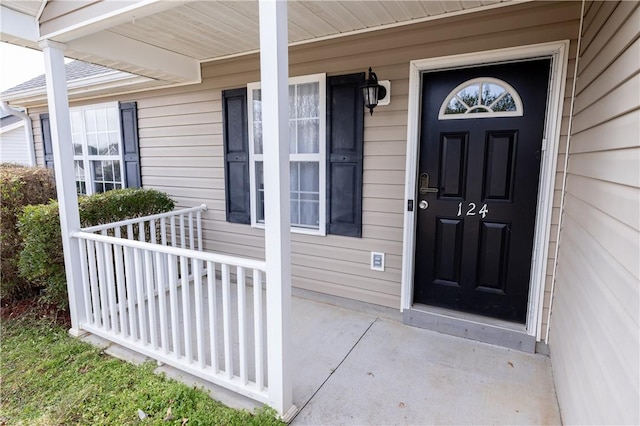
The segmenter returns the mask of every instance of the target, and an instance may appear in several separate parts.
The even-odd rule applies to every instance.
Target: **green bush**
[[[40,167],[30,167],[6,163],[0,165],[0,294],[3,299],[17,299],[27,297],[34,291],[28,281],[19,276],[18,261],[22,242],[17,226],[18,217],[23,207],[32,204],[39,204],[48,202],[56,197],[55,182],[52,170]]]
[[[19,219],[19,230],[24,242],[18,263],[20,274],[34,284],[44,289],[43,295],[46,300],[65,309],[68,303],[58,208],[58,203],[53,201],[48,204],[25,207]],[[167,194],[154,190],[132,188],[111,191],[78,198],[81,227],[87,227],[166,212],[174,209],[174,203]]]

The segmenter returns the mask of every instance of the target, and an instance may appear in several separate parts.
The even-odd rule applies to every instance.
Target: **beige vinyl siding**
[[[558,260],[557,279],[551,318],[550,348],[558,397],[564,422],[568,424],[639,424],[640,368],[640,142],[640,10],[638,2],[587,2],[579,63],[574,114]]]
[[[377,107],[373,115],[365,114],[363,229],[363,238],[292,234],[293,286],[396,308],[400,307],[403,220],[409,78],[409,64],[412,60],[567,39],[571,40],[571,55],[575,55],[580,5],[573,2],[533,2],[493,10],[294,47],[290,49],[290,76],[325,72],[329,75],[363,72],[371,65],[381,80],[391,80],[391,105]],[[221,97],[221,90],[241,87],[260,79],[258,54],[229,60],[203,64],[201,84],[131,94],[119,101],[138,101],[142,175],[143,185],[169,192],[184,207],[204,203],[210,206],[204,217],[206,249],[227,254],[260,258],[264,256],[263,230],[225,222]],[[370,251],[386,252],[385,272],[370,271]],[[565,117],[562,126],[563,142],[567,133],[568,121]],[[559,210],[555,208],[554,225],[558,222]],[[554,226],[551,235],[555,239],[556,230]],[[98,101],[117,100],[109,97]]]

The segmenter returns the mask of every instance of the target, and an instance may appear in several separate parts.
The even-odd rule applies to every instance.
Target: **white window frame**
[[[118,130],[117,134],[119,149],[119,154],[115,155],[90,155],[87,140],[87,131],[84,117],[85,111],[113,107],[119,112],[119,104],[116,102],[111,102],[107,103],[93,104],[83,106],[75,107],[69,109],[70,113],[79,111],[82,118],[81,122],[82,130],[79,134],[83,148],[83,154],[75,154],[75,146],[74,149],[74,166],[76,161],[82,161],[84,165],[84,172],[86,195],[91,195],[95,193],[93,167],[92,161],[119,161],[120,167],[121,187],[126,188],[123,150],[124,150],[121,132],[122,132],[120,119],[118,119]],[[72,129],[72,135],[75,134]]]
[[[318,153],[308,154],[310,153],[300,154],[290,153],[288,162],[319,162],[319,224],[318,229],[299,227],[291,225],[290,232],[305,234],[326,236],[326,230],[326,104],[326,73],[321,73],[289,78],[289,85],[293,85],[309,83],[319,83],[319,149]],[[257,213],[258,209],[255,164],[263,160],[263,154],[255,153],[253,125],[253,91],[262,87],[259,81],[247,84],[247,103],[249,158],[250,190],[251,222],[252,227],[264,229],[264,222],[257,222]]]

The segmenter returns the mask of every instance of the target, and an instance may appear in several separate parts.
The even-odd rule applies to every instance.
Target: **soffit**
[[[110,28],[110,32],[204,61],[256,51],[259,47],[258,1],[195,1],[186,3],[167,10]],[[292,1],[288,1],[289,41],[294,44],[370,30],[464,12],[508,2],[509,0],[443,1],[398,1],[394,0],[372,1]]]

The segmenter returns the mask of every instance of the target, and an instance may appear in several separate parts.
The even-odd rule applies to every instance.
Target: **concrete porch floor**
[[[372,310],[361,312],[299,297],[293,297],[293,400],[299,411],[292,421],[292,425],[379,425],[400,424],[415,425],[438,424],[560,424],[561,420],[553,382],[550,360],[546,356],[520,352],[405,325],[398,321],[392,311]],[[212,397],[231,407],[255,409],[255,402],[167,366],[160,366],[157,371],[192,385],[204,387]],[[112,344],[106,352],[132,361],[132,354]]]

